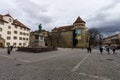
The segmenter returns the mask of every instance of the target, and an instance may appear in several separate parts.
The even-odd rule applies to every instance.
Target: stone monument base
[[[17,51],[27,52],[36,53],[46,52],[51,51],[56,51],[57,49],[58,48],[52,47],[46,47],[38,48],[40,47],[36,48],[38,47],[35,48],[23,47],[20,48],[19,47]]]

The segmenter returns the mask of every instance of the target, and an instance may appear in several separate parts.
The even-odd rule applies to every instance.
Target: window
[[[8,29],[11,29],[11,26],[8,26]]]
[[[10,23],[12,21],[10,17],[9,20]]]
[[[19,43],[19,45],[22,45],[22,43]]]
[[[24,42],[23,45],[26,45]]]
[[[13,43],[14,46],[16,46],[16,43]]]
[[[22,39],[25,40],[25,38]]]
[[[7,42],[6,45],[10,45],[10,42]]]
[[[11,32],[9,31],[7,31],[7,34],[11,34]]]
[[[14,34],[17,34],[17,31],[14,31]]]
[[[22,32],[20,32],[20,35],[22,35]]]
[[[15,41],[17,38],[17,36],[14,36]]]
[[[7,40],[10,40],[12,38],[9,36],[7,36]]]
[[[28,40],[28,38],[25,39]]]
[[[26,35],[26,33],[23,33],[23,35]]]
[[[22,30],[22,26],[20,29]]]
[[[22,37],[19,37],[19,40],[22,40]]]
[[[2,32],[2,28],[0,28],[0,32]]]

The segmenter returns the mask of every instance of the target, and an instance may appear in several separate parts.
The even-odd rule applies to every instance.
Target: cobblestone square
[[[110,55],[109,56],[105,50],[104,51],[102,55],[100,54],[99,50],[95,49],[93,49],[91,54],[86,52],[88,51],[85,49],[79,49],[63,48],[59,48],[58,51],[54,51],[42,53],[32,53],[20,52],[16,51],[16,49],[13,50],[10,55],[7,54],[7,50],[5,49],[0,49],[0,80],[120,80],[120,53],[118,49],[115,56],[114,54],[113,56],[112,51]]]

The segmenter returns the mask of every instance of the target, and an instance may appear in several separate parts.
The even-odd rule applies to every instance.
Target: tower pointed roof
[[[9,14],[10,13],[6,14],[3,16],[13,17]]]
[[[85,21],[83,21],[78,15],[78,17],[74,23],[74,24],[77,23],[85,23]]]

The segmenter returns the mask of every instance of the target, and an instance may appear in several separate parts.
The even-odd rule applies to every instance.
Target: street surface
[[[11,53],[11,55],[8,55],[6,49],[0,49],[0,80],[120,80],[120,51],[115,52],[118,54],[114,55],[112,54],[112,50],[110,55],[109,56],[105,50],[102,55],[100,54],[99,50],[96,49],[92,50],[92,53],[87,53],[86,49],[77,49],[63,48],[59,48],[59,50],[58,51],[54,51],[42,53],[29,53],[16,51],[15,48]]]

